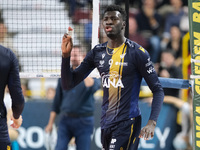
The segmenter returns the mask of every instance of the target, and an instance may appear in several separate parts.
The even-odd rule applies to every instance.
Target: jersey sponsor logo
[[[148,74],[154,73],[152,72],[156,72],[155,71],[154,67],[151,67],[147,70]]]
[[[143,47],[139,47],[140,50],[145,53],[145,51]]]
[[[122,54],[121,53],[120,58],[123,59],[125,57],[126,53]]]
[[[102,65],[106,62],[104,60],[100,60],[99,63],[100,64],[99,67],[104,67],[104,65]]]
[[[112,72],[111,74],[101,75],[102,77],[102,83],[103,87],[110,88],[110,86],[114,86],[112,87],[117,88],[119,87],[124,88],[124,86],[122,82],[121,77],[118,73],[117,75],[117,72]]]
[[[126,66],[128,66],[128,62],[115,62],[115,65]]]
[[[112,139],[111,142],[111,144],[114,144],[117,140],[116,139]]]
[[[115,142],[118,140],[114,139],[111,139],[111,142],[109,150],[114,150],[115,148]]]
[[[102,54],[102,59],[104,59],[105,55],[105,53]]]
[[[118,66],[118,65],[123,66],[128,66],[128,62],[115,62],[114,64]],[[110,64],[110,69],[113,64],[113,60],[111,58],[108,62],[109,66]]]
[[[7,146],[7,150],[11,150],[11,147],[9,146]]]
[[[145,64],[145,67],[147,67],[151,65],[152,65],[152,61],[150,61],[150,58],[146,59],[149,61]]]

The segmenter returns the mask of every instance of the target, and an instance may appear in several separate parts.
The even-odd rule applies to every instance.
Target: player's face
[[[106,34],[109,38],[114,38],[121,34],[121,32],[124,28],[124,22],[122,18],[121,13],[118,11],[109,11],[105,13],[103,19],[103,27]]]

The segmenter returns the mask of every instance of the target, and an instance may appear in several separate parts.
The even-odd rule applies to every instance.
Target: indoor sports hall
[[[22,125],[14,134],[10,133],[10,137],[12,145],[12,150],[54,150],[57,142],[57,130],[59,119],[59,115],[57,116],[51,133],[45,132],[45,128],[48,122],[59,78],[61,78],[61,69],[62,55],[61,44],[64,33],[69,33],[73,40],[73,45],[79,47],[81,51],[88,53],[98,44],[107,43],[107,37],[102,26],[104,10],[108,5],[114,4],[119,5],[126,10],[126,14],[125,37],[141,45],[149,54],[154,67],[146,71],[149,73],[156,71],[165,93],[163,105],[160,112],[155,130],[154,137],[149,140],[140,139],[139,150],[200,150],[200,0],[0,0],[0,45],[4,46],[12,50],[18,58],[22,91],[25,99],[25,106],[22,114],[23,118]],[[95,108],[94,115],[95,120],[94,124],[93,133],[91,136],[91,150],[101,150],[101,129],[100,125],[101,113],[101,106],[103,98],[103,91],[100,87],[94,94],[94,104]],[[152,97],[152,93],[144,79],[141,84],[139,98],[139,106],[141,111],[142,121],[142,127],[146,125],[151,111]],[[98,69],[94,69],[89,76],[93,78],[101,79]],[[68,150],[76,150],[75,140],[73,137],[68,146]],[[10,103],[9,92],[5,92],[6,103]],[[68,30],[69,26],[73,29],[70,34]],[[103,65],[104,61],[98,63]],[[110,83],[114,86],[115,83]]]

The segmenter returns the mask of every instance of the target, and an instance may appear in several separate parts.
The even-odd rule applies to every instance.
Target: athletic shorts
[[[0,150],[11,150],[11,143],[9,142],[0,142]]]
[[[103,148],[103,150],[136,150],[138,149],[139,139],[138,137],[140,133],[141,129],[141,116],[137,116],[139,117],[129,119],[129,120],[124,121],[120,122],[116,125],[112,127],[104,129],[101,130],[101,140]]]

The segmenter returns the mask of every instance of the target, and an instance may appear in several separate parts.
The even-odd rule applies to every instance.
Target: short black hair
[[[163,53],[167,53],[171,54],[174,58],[176,58],[176,54],[173,49],[169,48],[168,48],[163,51],[161,52]]]
[[[109,11],[119,11],[121,13],[123,21],[127,21],[126,20],[127,15],[126,12],[123,8],[118,5],[108,5],[105,10],[104,13],[104,14]]]

